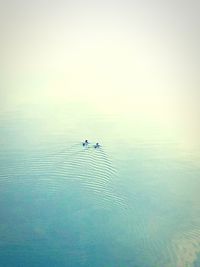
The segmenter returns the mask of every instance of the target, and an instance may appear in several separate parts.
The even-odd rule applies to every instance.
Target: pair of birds
[[[82,146],[87,146],[89,144],[88,140],[85,140],[82,144],[84,145]],[[96,143],[94,146],[94,148],[99,148],[100,147],[99,143]]]

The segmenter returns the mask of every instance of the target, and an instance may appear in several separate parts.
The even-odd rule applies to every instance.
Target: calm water
[[[0,207],[1,211],[0,230],[0,265],[4,267],[41,266],[100,267],[198,267],[200,247],[200,185],[199,144],[189,145],[184,143],[177,132],[163,130],[159,125],[135,121],[130,114],[104,114],[87,105],[79,103],[64,103],[58,104],[36,103],[31,105],[25,104],[15,105],[1,112],[0,119],[0,168]],[[93,143],[99,141],[103,146],[99,149],[94,149],[91,143],[86,149],[80,144],[86,138]]]

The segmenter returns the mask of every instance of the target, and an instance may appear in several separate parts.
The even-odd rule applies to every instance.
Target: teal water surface
[[[58,105],[44,103],[27,105],[22,103],[1,112],[0,119],[0,142],[1,146],[0,157],[0,207],[1,211],[0,230],[0,265],[4,267],[34,266],[105,267],[187,267],[198,266],[200,247],[200,215],[199,144],[191,145],[185,144],[177,133],[172,130],[166,132],[157,124],[147,124],[136,121],[128,114],[103,114],[93,107],[79,103],[62,103]],[[83,147],[81,142],[87,138],[91,143],[87,147]],[[103,146],[94,150],[93,143],[98,142]]]

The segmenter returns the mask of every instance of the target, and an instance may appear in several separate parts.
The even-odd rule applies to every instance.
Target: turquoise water
[[[113,114],[103,113],[88,104],[72,102],[63,102],[58,104],[36,103],[22,103],[2,110],[0,117],[0,168],[0,207],[1,211],[0,230],[0,265],[4,267],[32,266],[107,267],[187,267],[198,266],[200,247],[200,214],[199,173],[200,146],[196,141],[194,145],[182,141],[180,133],[168,128],[168,131],[155,122],[149,123],[133,119],[132,114],[117,112]],[[81,142],[87,138],[91,143],[86,149]],[[94,149],[92,144],[98,142],[102,145],[100,149]]]

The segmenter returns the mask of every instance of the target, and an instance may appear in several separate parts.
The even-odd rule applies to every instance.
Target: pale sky
[[[162,120],[177,117],[186,122],[191,131],[199,131],[199,72],[200,58],[199,54],[200,40],[200,2],[196,0],[151,1],[147,0],[127,1],[49,1],[14,1],[0,1],[1,53],[1,102],[3,107],[8,108],[16,101],[35,101],[48,97],[49,101],[81,101],[95,103],[102,112],[131,112],[142,117],[157,116]]]

